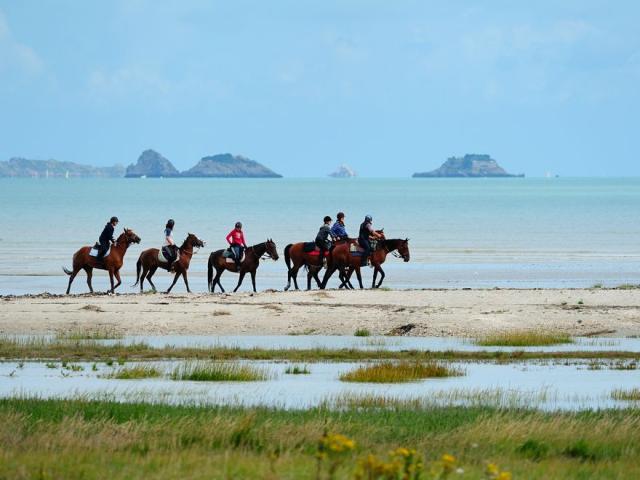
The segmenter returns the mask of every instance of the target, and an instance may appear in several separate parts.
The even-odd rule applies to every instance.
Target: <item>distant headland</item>
[[[357,173],[349,166],[345,164],[341,164],[337,170],[327,175],[334,178],[349,178],[356,177]]]
[[[414,178],[453,177],[524,177],[524,174],[509,174],[493,159],[488,154],[467,154],[463,157],[450,157],[439,168],[432,171],[412,174]]]
[[[126,169],[121,165],[116,165],[112,167],[98,167],[71,162],[52,160],[34,160],[22,158],[12,158],[7,161],[0,161],[0,177],[38,177],[47,178],[51,177],[82,178],[94,177],[159,178],[186,177],[250,178],[281,178],[282,176],[259,163],[242,156],[237,156],[227,153],[204,157],[193,167],[183,172],[178,171],[169,160],[154,150],[149,149],[142,152],[135,164],[129,165]]]

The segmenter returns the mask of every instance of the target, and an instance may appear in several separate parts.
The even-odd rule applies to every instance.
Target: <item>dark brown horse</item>
[[[219,286],[221,291],[225,291],[220,282],[220,278],[225,269],[239,274],[238,284],[233,291],[236,292],[241,285],[246,274],[250,273],[254,292],[256,292],[256,286],[255,279],[256,271],[263,256],[277,261],[279,257],[277,251],[276,246],[272,239],[268,239],[267,241],[247,248],[244,254],[244,260],[241,262],[239,270],[234,262],[229,262],[223,255],[225,250],[219,250],[211,253],[208,262],[208,284],[210,292],[214,292],[216,284]],[[213,275],[214,268],[216,271],[215,279]]]
[[[300,290],[297,283],[297,275],[301,267],[307,268],[307,290],[311,290],[311,278],[315,279],[319,288],[321,285],[321,281],[318,275],[323,266],[320,261],[318,248],[313,252],[305,252],[305,242],[290,244],[285,247],[284,253],[285,261],[288,271],[287,284],[283,290],[287,291],[290,289],[292,280],[296,290]],[[347,242],[354,242],[357,240],[348,239],[336,243],[336,245]],[[343,280],[343,272],[340,272],[341,280]]]
[[[124,257],[129,246],[133,243],[140,243],[140,238],[131,230],[125,228],[123,232],[117,239],[107,256],[99,260],[89,254],[92,247],[88,246],[81,247],[73,256],[73,269],[71,271],[63,267],[64,272],[69,276],[68,287],[66,293],[69,294],[72,283],[74,279],[80,270],[84,269],[87,275],[87,282],[90,292],[93,293],[92,282],[93,269],[107,270],[109,274],[111,289],[107,291],[113,294],[117,287],[122,284],[119,272],[123,264]],[[114,285],[114,277],[115,277],[118,283]]]
[[[199,248],[204,246],[204,242],[195,235],[190,232],[182,245],[179,249],[177,258],[170,267],[175,273],[173,281],[166,293],[170,293],[180,276],[182,276],[187,290],[191,294],[189,287],[187,273],[193,253],[194,247]],[[136,282],[133,287],[140,283],[140,292],[143,293],[143,284],[146,277],[155,292],[156,289],[152,281],[152,277],[158,268],[162,268],[170,271],[169,263],[159,261],[159,254],[160,250],[157,248],[150,248],[141,253],[136,265]]]
[[[385,239],[379,241],[376,249],[370,257],[371,263],[374,269],[372,285],[372,288],[379,288],[384,280],[385,276],[384,270],[381,268],[381,264],[385,262],[387,255],[391,253],[407,262],[410,260],[410,255],[408,243],[408,239]],[[354,266],[352,261],[348,268],[346,276],[348,282],[355,268],[359,268]],[[380,281],[376,286],[376,279],[379,272],[380,274]],[[360,281],[360,286],[362,289],[362,284]],[[359,260],[361,257],[355,257]]]

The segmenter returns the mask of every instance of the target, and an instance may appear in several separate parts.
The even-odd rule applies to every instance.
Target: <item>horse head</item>
[[[189,242],[190,242],[193,247],[195,247],[199,248],[204,247],[205,243],[204,241],[198,238],[195,234],[189,233],[188,234],[186,241],[185,239],[185,244]]]
[[[124,228],[123,233],[118,237],[117,242],[118,244],[119,242],[124,241],[128,247],[132,242],[133,243],[139,244],[141,240],[141,238],[132,230],[128,228]]]
[[[410,258],[410,255],[408,243],[409,239],[407,238],[399,241],[398,246],[398,251],[399,255],[403,258],[404,262],[409,262]]]
[[[271,239],[268,239],[265,243],[266,254],[272,259],[276,261],[279,259],[279,255],[278,255],[275,242]]]

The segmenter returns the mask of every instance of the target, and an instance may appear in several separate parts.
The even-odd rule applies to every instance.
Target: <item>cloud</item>
[[[7,20],[2,10],[0,10],[0,70],[17,70],[21,73],[36,75],[40,73],[44,70],[44,62],[32,48],[16,40],[12,34]]]

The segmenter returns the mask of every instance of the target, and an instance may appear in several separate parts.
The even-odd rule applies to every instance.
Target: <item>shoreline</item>
[[[414,325],[406,332],[407,336],[474,337],[500,332],[520,330],[559,331],[574,336],[598,336],[627,337],[640,335],[640,289],[593,288],[589,289],[491,289],[360,290],[350,291],[325,290],[283,292],[269,290],[256,293],[216,294],[80,294],[76,295],[36,294],[0,296],[0,334],[48,334],[81,329],[110,329],[124,335],[353,335],[356,329],[365,328],[373,335],[385,335],[403,326]]]

